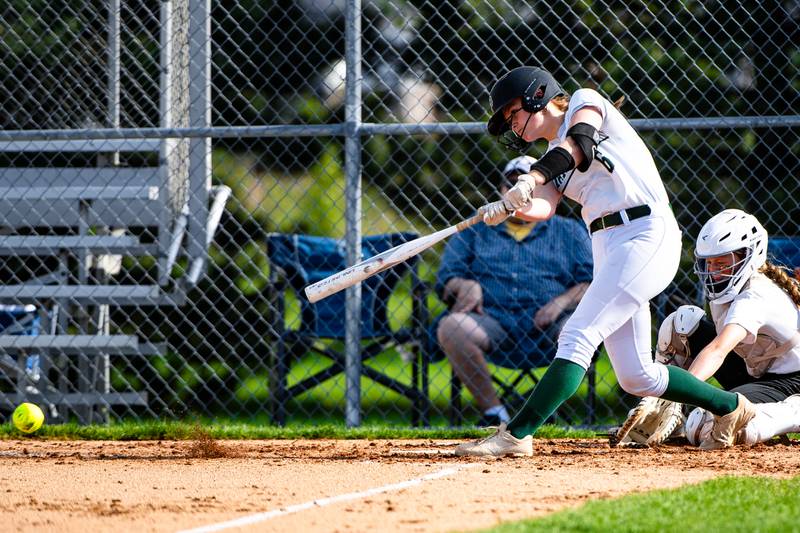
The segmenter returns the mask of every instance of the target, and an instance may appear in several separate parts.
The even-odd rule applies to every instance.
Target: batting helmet
[[[768,239],[767,232],[754,216],[737,209],[727,209],[711,218],[702,228],[696,242],[695,253],[695,272],[703,282],[708,300],[723,303],[733,300],[755,271],[766,263]],[[744,251],[744,258],[732,265],[730,273],[710,271],[706,263],[706,259],[740,251]]]
[[[510,129],[503,115],[503,108],[516,98],[522,98],[522,109],[530,113],[538,112],[554,97],[565,94],[563,90],[549,72],[540,68],[523,66],[513,69],[497,81],[490,91],[491,106],[493,115],[488,122],[487,129],[491,135],[500,135]]]

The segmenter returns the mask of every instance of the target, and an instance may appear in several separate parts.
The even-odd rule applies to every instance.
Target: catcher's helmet
[[[752,274],[765,264],[767,257],[768,236],[766,231],[755,217],[738,209],[727,209],[711,218],[702,228],[698,236],[695,249],[695,272],[703,283],[708,300],[723,303],[730,301],[739,293]],[[707,259],[740,251],[744,252],[744,258],[733,264],[730,273],[714,272],[710,271],[706,263]]]
[[[691,411],[686,420],[685,425],[685,429],[686,437],[690,444],[698,447],[703,441],[707,440],[710,436],[714,421],[714,414],[699,407]]]
[[[516,98],[522,98],[522,109],[530,113],[538,112],[554,97],[565,94],[563,90],[548,71],[537,67],[524,66],[513,69],[497,81],[490,91],[491,108],[493,114],[488,122],[487,127],[490,134],[497,136],[510,129],[502,113],[503,108]]]

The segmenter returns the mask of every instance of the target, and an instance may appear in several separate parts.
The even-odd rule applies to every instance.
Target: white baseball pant
[[[741,430],[741,443],[737,438],[737,444],[752,445],[767,441],[776,436],[800,431],[800,395],[792,395],[782,402],[754,404],[757,415]]]
[[[591,238],[594,262],[593,281],[561,333],[556,357],[566,359],[588,369],[593,354],[600,343],[604,344],[621,387],[629,393],[639,396],[661,396],[667,388],[668,376],[666,366],[653,361],[651,341],[651,321],[649,301],[667,287],[674,277],[679,265],[681,249],[681,233],[671,212],[666,208],[659,213],[612,228],[595,232]]]

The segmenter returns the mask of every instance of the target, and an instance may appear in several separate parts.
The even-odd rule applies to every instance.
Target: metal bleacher
[[[132,139],[2,141],[0,150],[5,165],[0,168],[0,263],[4,280],[0,287],[0,305],[33,304],[42,320],[40,335],[0,335],[0,375],[14,386],[0,390],[0,408],[7,409],[27,400],[48,406],[50,421],[105,422],[112,407],[147,407],[147,391],[132,390],[116,391],[110,386],[111,357],[145,357],[166,353],[166,346],[118,329],[112,322],[112,310],[127,306],[175,306],[183,304],[187,287],[196,283],[203,270],[209,245],[231,190],[226,187],[210,187],[210,160],[205,154],[191,158],[189,151],[210,151],[209,139]],[[161,68],[153,86],[159,88],[157,127],[187,127],[193,116],[207,116],[205,110],[191,111],[188,101],[207,107],[207,98],[192,98],[186,70],[190,44],[185,31],[170,22],[181,2],[162,6]],[[120,128],[120,43],[109,36],[105,127]],[[179,258],[186,258],[189,273],[178,279],[170,275]],[[35,379],[25,364],[31,353],[40,356]]]
[[[110,357],[120,355],[146,356],[163,352],[163,347],[141,342],[135,335],[111,334],[110,306],[167,304],[176,306],[181,300],[167,297],[166,247],[169,243],[171,215],[164,199],[165,192],[164,175],[158,167],[126,168],[110,165],[99,167],[54,167],[0,168],[0,217],[3,234],[0,238],[0,259],[17,259],[0,290],[0,302],[7,304],[34,304],[42,313],[44,335],[0,335],[0,350],[17,358],[19,365],[15,392],[0,394],[0,404],[14,405],[27,400],[51,406],[51,415],[66,419],[73,413],[82,423],[102,420],[107,407],[147,405],[147,395],[142,392],[111,393],[108,381]],[[122,257],[156,257],[158,274],[151,284],[122,283],[111,281],[119,271]],[[63,142],[51,148],[40,144],[26,147],[9,143],[2,147],[6,153],[77,154],[81,160],[105,160],[105,153],[93,153],[94,146]],[[35,380],[22,371],[26,354],[38,353],[40,369]]]

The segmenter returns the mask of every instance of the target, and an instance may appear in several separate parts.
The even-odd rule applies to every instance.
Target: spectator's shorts
[[[571,313],[563,313],[558,319],[543,330],[538,329],[533,326],[530,330],[523,330],[519,328],[505,326],[495,318],[487,314],[468,313],[487,334],[491,342],[491,347],[486,357],[489,362],[502,367],[518,369],[539,367],[548,365],[555,357],[559,332],[569,317]],[[436,330],[442,318],[449,313],[445,312],[435,319],[429,330],[429,345],[433,360],[439,360],[445,356],[437,344]]]

